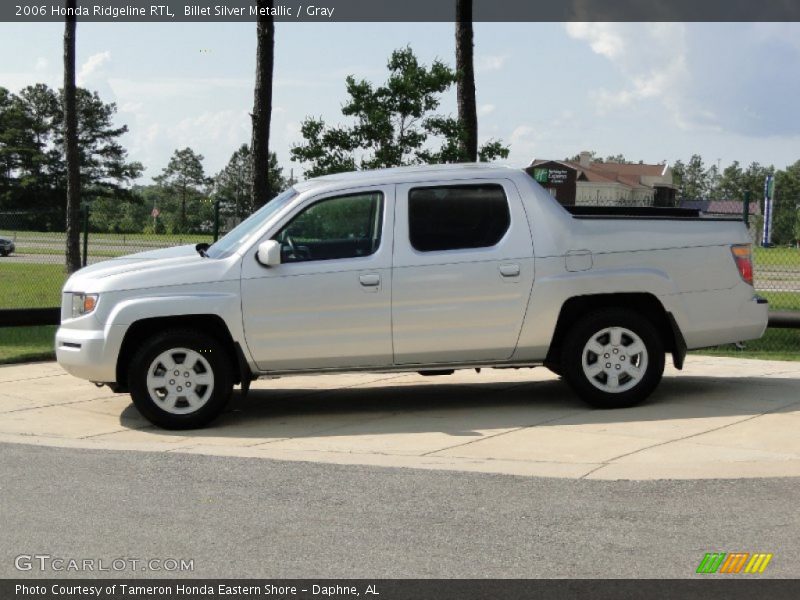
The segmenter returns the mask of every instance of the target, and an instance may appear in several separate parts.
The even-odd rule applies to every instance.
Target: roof
[[[413,182],[429,180],[434,176],[458,176],[458,178],[485,177],[490,174],[503,175],[519,170],[508,166],[489,163],[460,163],[458,164],[421,165],[382,169],[347,172],[313,178],[299,183],[294,186],[298,192],[339,184],[355,184]]]
[[[659,177],[663,175],[667,165],[663,164],[625,163],[610,163],[593,162],[590,167],[594,170],[602,172],[611,172],[616,173],[622,176],[654,176]]]
[[[535,167],[547,163],[555,163],[577,171],[579,181],[587,181],[591,183],[618,183],[633,189],[651,189],[655,186],[646,185],[641,182],[641,177],[662,177],[668,168],[666,164],[623,163],[605,162],[591,162],[589,166],[583,166],[578,162],[563,160],[555,160],[537,159],[532,161],[530,167]],[[671,186],[672,182],[666,182],[662,185]]]

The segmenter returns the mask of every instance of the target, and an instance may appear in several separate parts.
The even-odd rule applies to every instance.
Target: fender
[[[578,296],[586,296],[631,293],[643,293],[655,296],[668,312],[672,311],[673,306],[667,306],[663,299],[676,293],[676,285],[665,272],[659,269],[645,268],[593,269],[589,271],[567,272],[563,271],[564,257],[554,257],[546,260],[537,259],[537,273],[553,269],[556,264],[558,271],[552,275],[539,276],[534,282],[524,322],[513,358],[517,360],[542,360],[547,354],[553,338],[562,306],[571,298]],[[547,267],[541,263],[551,262]]]

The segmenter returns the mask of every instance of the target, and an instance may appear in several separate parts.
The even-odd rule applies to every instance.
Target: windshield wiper
[[[208,257],[207,251],[210,246],[210,244],[206,243],[198,243],[195,247],[196,250],[201,257],[206,258]]]

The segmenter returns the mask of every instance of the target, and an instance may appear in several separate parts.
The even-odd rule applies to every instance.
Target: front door
[[[382,188],[359,190],[313,198],[304,203],[272,237],[281,243],[281,265],[270,267],[262,266],[255,258],[256,248],[251,249],[243,259],[241,284],[243,321],[247,345],[259,368],[264,371],[388,366],[392,363],[390,307],[393,185]]]
[[[395,364],[453,362],[498,361],[510,358],[516,347],[532,286],[534,265],[530,231],[518,192],[509,180],[470,180],[457,183],[450,182],[401,185],[397,187],[396,196],[392,311]]]

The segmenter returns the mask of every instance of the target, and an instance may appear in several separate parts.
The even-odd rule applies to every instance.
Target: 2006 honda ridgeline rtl
[[[767,303],[754,293],[749,234],[741,221],[708,217],[687,209],[562,207],[524,171],[484,164],[393,169],[326,176],[300,183],[278,196],[213,245],[186,246],[141,253],[95,264],[76,272],[63,287],[62,324],[56,335],[57,360],[71,374],[130,393],[140,412],[156,425],[178,429],[204,426],[221,413],[236,383],[246,390],[256,377],[351,371],[416,371],[445,375],[459,368],[546,366],[558,373],[591,405],[604,408],[629,407],[647,398],[661,379],[667,352],[680,369],[687,350],[760,337],[767,324]]]

